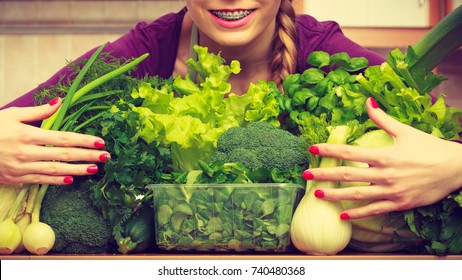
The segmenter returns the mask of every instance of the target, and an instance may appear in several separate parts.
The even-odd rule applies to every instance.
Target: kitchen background
[[[12,1],[0,0],[0,107],[35,87],[65,65],[67,61],[74,59],[86,51],[105,42],[114,40],[126,32],[140,20],[151,21],[165,13],[178,11],[185,3],[181,0],[133,0],[129,1],[113,0],[16,0]],[[462,5],[462,0],[390,0],[386,1],[366,0],[293,0],[297,13],[308,13],[322,20],[335,20],[341,25],[346,35],[360,44],[384,55],[394,48],[404,48],[414,43],[440,19],[455,7]],[[447,95],[449,104],[462,108],[462,73],[462,47],[438,67],[437,72],[449,78],[436,91]]]

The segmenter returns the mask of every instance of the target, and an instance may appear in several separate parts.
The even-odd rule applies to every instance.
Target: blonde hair
[[[278,86],[282,92],[282,80],[288,75],[295,72],[297,61],[297,33],[295,23],[295,12],[293,8],[291,0],[282,0],[276,19],[276,29],[273,48],[271,69],[272,71],[272,79]]]

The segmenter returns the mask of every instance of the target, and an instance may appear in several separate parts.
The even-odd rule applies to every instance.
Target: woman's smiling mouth
[[[235,21],[240,20],[246,17],[251,14],[254,10],[248,9],[250,10],[212,10],[211,13],[221,20],[230,21]]]

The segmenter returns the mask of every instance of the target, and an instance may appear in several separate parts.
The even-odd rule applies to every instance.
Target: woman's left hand
[[[392,146],[381,148],[362,148],[349,145],[319,144],[311,147],[310,151],[321,156],[335,157],[343,160],[363,162],[369,164],[368,168],[343,167],[307,169],[304,173],[304,178],[320,181],[327,181],[370,182],[369,186],[358,186],[346,188],[330,189],[320,189],[314,192],[318,198],[330,200],[374,200],[373,202],[364,206],[343,211],[340,218],[345,219],[355,219],[395,211],[400,211],[432,204],[444,198],[449,194],[462,186],[462,144],[441,139],[413,128],[394,119],[378,108],[377,104],[373,99],[369,99],[366,106],[370,118],[381,128],[394,138],[394,142]]]

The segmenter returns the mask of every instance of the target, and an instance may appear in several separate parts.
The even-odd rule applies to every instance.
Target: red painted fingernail
[[[311,146],[309,149],[309,151],[310,153],[315,155],[319,154],[319,148],[316,146]]]
[[[315,197],[323,199],[321,198],[324,198],[324,192],[321,190],[315,190],[314,195]]]
[[[57,97],[55,98],[49,102],[49,105],[52,106],[58,103],[59,99],[59,97]]]
[[[302,174],[302,178],[305,180],[312,180],[314,177],[312,173],[308,171],[304,171]]]
[[[350,218],[350,216],[346,213],[341,213],[340,218],[342,220],[349,220]]]
[[[65,184],[72,184],[73,182],[73,177],[69,176],[67,177],[65,177],[63,181]]]
[[[105,142],[102,140],[98,140],[94,142],[94,147],[99,148],[104,148],[105,146]]]
[[[375,109],[379,108],[379,107],[375,99],[371,97],[370,100],[371,106]]]
[[[98,172],[98,167],[95,165],[91,165],[93,166],[89,166],[87,169],[87,172],[91,174],[94,174]]]
[[[110,159],[110,155],[108,154],[102,154],[99,156],[99,160],[102,162],[105,162],[109,160]]]

